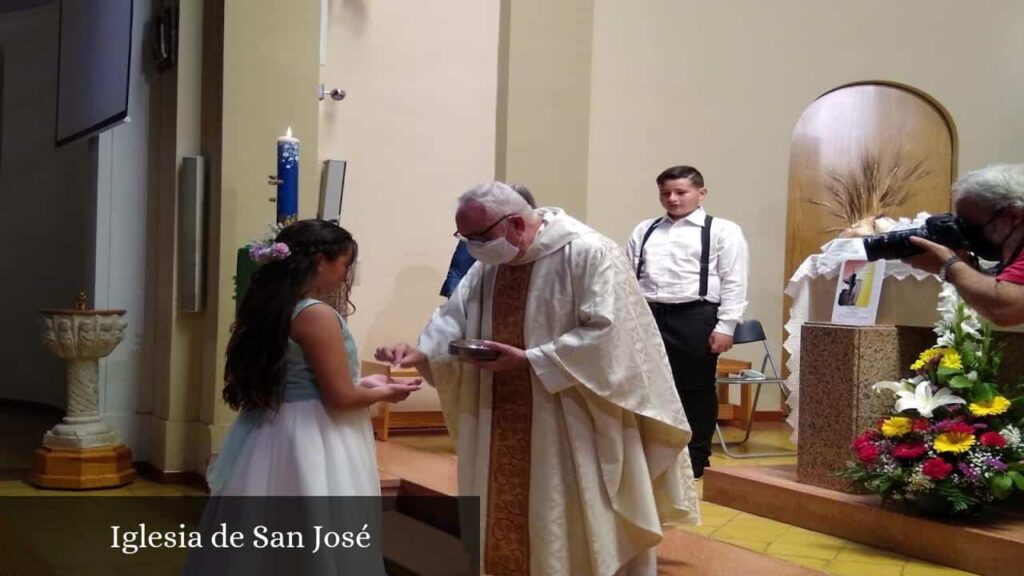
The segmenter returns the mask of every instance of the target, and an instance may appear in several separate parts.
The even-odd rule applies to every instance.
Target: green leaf
[[[999,499],[1004,499],[1008,497],[1012,491],[1014,483],[1010,476],[1003,474],[992,477],[990,484],[994,496]]]
[[[976,366],[979,361],[978,355],[974,351],[969,349],[966,349],[961,351],[962,362],[964,366]],[[965,368],[965,372],[967,371]]]
[[[953,507],[955,511],[965,512],[980,504],[979,500],[964,493],[954,485],[944,482],[936,485],[936,493],[941,495],[947,499]]]
[[[949,381],[949,386],[954,389],[964,389],[971,388],[974,384],[961,374],[959,374],[952,377]]]
[[[971,399],[975,402],[986,402],[992,400],[995,396],[995,390],[991,384],[981,382],[974,385],[971,392]]]
[[[1014,471],[1009,471],[1006,475],[1011,479],[1018,490],[1024,491],[1024,475],[1018,472]]]

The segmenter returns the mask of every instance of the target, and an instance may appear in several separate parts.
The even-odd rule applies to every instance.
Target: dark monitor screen
[[[56,142],[59,146],[75,140],[93,135],[117,124],[127,118],[130,74],[133,0],[61,0],[59,42],[58,94],[57,103]]]

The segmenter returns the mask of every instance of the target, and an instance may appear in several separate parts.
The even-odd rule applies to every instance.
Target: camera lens
[[[921,253],[921,249],[913,245],[910,240],[913,236],[928,238],[927,232],[923,227],[918,229],[900,230],[878,235],[865,237],[863,241],[866,255],[869,261],[875,261],[881,259],[892,260],[901,259]]]

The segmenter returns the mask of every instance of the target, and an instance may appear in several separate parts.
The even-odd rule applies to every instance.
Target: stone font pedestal
[[[62,489],[86,489],[119,486],[132,481],[135,476],[129,448],[122,444],[119,435],[104,422],[99,407],[98,360],[110,354],[122,339],[126,325],[124,310],[42,310],[42,341],[49,351],[67,362],[67,412],[62,421],[44,435],[42,448],[36,449],[29,481],[40,487]]]

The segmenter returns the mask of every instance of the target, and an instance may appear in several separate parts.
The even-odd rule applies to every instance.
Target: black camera
[[[914,229],[899,230],[863,238],[866,255],[869,261],[884,259],[892,260],[905,258],[922,253],[922,250],[910,242],[910,238],[919,237],[945,246],[955,251],[968,245],[965,236],[965,227],[961,219],[951,214],[947,213],[928,217],[922,227]]]

